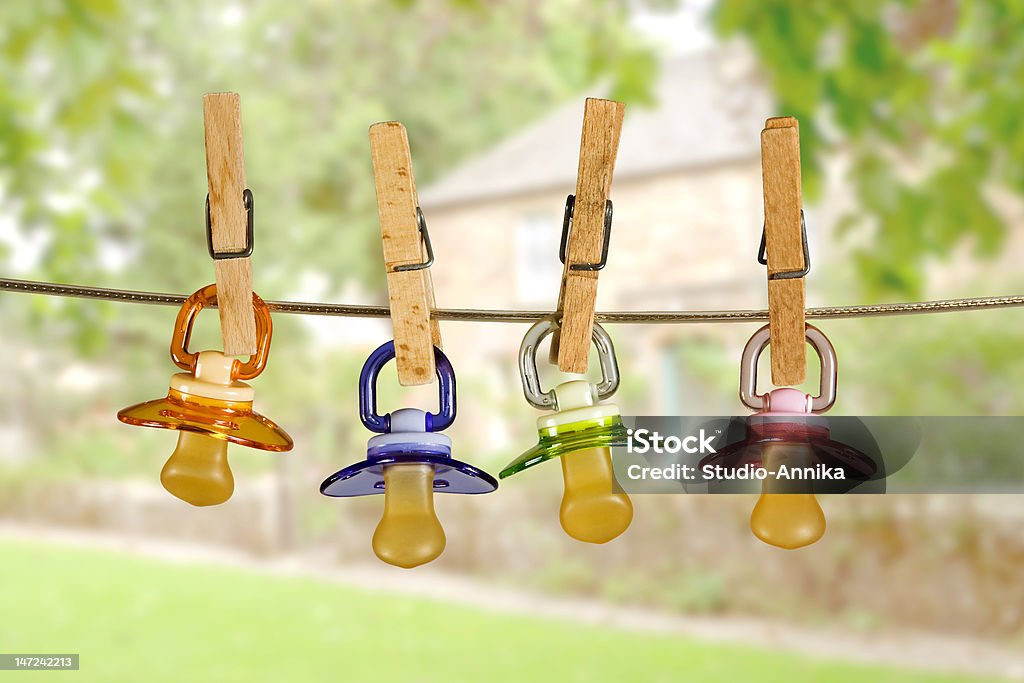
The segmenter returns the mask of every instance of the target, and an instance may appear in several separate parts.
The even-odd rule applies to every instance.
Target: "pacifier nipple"
[[[195,506],[205,506],[221,504],[229,499],[233,493],[234,483],[227,457],[227,441],[202,434],[181,430],[178,436],[177,446],[161,471],[160,480],[165,489],[173,495]]]
[[[762,493],[751,514],[750,527],[754,535],[765,543],[784,549],[795,549],[813,544],[823,536],[826,530],[825,516],[813,492],[791,492],[791,485],[787,486],[784,493],[772,492],[780,488],[777,480],[770,477],[762,483]],[[771,472],[783,464],[793,465],[795,460],[803,464],[810,460],[810,447],[805,444],[765,444],[762,453],[762,464]]]
[[[606,543],[620,535],[630,526],[633,515],[633,506],[627,494],[613,492],[614,477],[610,450],[606,448],[594,448],[567,454],[561,457],[564,486],[564,492],[560,508],[560,523],[568,535],[580,541],[598,544]]]
[[[444,531],[434,511],[433,490],[434,468],[427,464],[393,464],[384,467],[385,502],[383,515],[373,535],[372,546],[377,557],[388,564],[405,568],[411,568],[433,561],[443,552],[446,542]]]

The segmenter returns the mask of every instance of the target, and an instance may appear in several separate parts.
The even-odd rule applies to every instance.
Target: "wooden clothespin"
[[[225,355],[231,356],[250,355],[256,353],[256,331],[252,297],[253,292],[251,260],[252,246],[252,196],[247,187],[243,154],[239,95],[235,93],[217,93],[204,96],[204,125],[208,179],[207,236],[210,252],[214,260],[218,307]]]
[[[791,386],[803,383],[806,377],[805,302],[804,278],[809,267],[805,227],[803,221],[799,137],[798,121],[792,117],[769,118],[761,134],[764,210],[764,234],[759,258],[767,267],[772,382],[777,386]]]
[[[441,347],[439,325],[431,316],[434,305],[434,295],[429,267],[433,261],[428,234],[419,206],[407,133],[404,126],[397,122],[385,122],[372,125],[369,132],[383,248],[399,383],[404,386],[429,384],[435,380],[435,370],[433,346]]]
[[[564,266],[556,314],[560,319],[559,329],[552,337],[551,358],[563,372],[582,374],[586,372],[590,353],[599,271],[607,261],[611,222],[611,204],[609,198],[625,107],[624,103],[589,97],[586,101],[580,148],[576,193],[567,202],[562,238]]]

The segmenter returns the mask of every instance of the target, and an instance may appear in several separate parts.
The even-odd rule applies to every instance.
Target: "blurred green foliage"
[[[0,95],[0,175],[22,231],[45,231],[49,241],[41,266],[42,275],[59,280],[104,281],[97,253],[104,239],[122,242],[140,251],[132,263],[152,286],[186,289],[209,276],[202,249],[201,212],[205,192],[200,97],[205,92],[229,88],[242,92],[248,175],[256,196],[261,285],[278,290],[288,287],[295,272],[314,271],[339,281],[353,274],[380,281],[373,258],[375,205],[365,128],[377,120],[398,119],[408,126],[421,182],[600,78],[611,77],[614,92],[629,99],[645,96],[654,70],[654,55],[625,27],[624,12],[615,2],[592,3],[585,13],[577,0],[541,3],[300,2],[287,4],[271,0],[215,6],[193,0],[174,3],[130,3],[119,0],[45,0],[0,6],[0,75],[5,83]]]
[[[991,200],[997,191],[1024,194],[1024,128],[1019,117],[1024,95],[1017,85],[1024,76],[1024,45],[1017,39],[1024,26],[1024,5],[1014,0],[959,2],[952,0],[871,0],[854,3],[806,2],[802,0],[720,0],[713,15],[720,34],[743,36],[752,46],[784,113],[800,118],[805,184],[810,197],[820,196],[823,158],[837,151],[849,154],[848,182],[855,191],[859,207],[845,220],[844,229],[868,231],[872,238],[855,254],[861,283],[868,292],[920,296],[925,286],[924,267],[932,257],[948,257],[958,245],[968,243],[981,256],[991,255],[1004,243],[1007,219]]]
[[[0,179],[8,211],[23,238],[38,237],[47,245],[32,276],[61,281],[190,292],[211,277],[201,229],[205,179],[200,97],[206,92],[229,89],[242,93],[247,173],[255,198],[259,243],[255,255],[258,290],[266,296],[285,295],[299,285],[295,276],[324,277],[333,286],[355,275],[380,291],[375,201],[366,130],[376,120],[398,119],[409,128],[420,183],[598,79],[610,78],[619,97],[645,98],[653,72],[653,54],[625,27],[624,10],[616,2],[583,3],[573,0],[527,3],[317,2],[282,3],[271,0],[213,5],[192,0],[173,3],[130,3],[119,0],[42,0],[31,3],[7,3],[0,7]],[[33,319],[45,330],[58,309],[81,351],[99,355],[121,334],[136,340],[167,334],[149,312],[138,312],[139,325],[108,325],[96,303],[43,302]],[[109,268],[103,254],[121,254],[121,267]]]

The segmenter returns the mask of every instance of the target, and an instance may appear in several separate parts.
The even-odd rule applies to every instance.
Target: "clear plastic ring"
[[[537,365],[537,352],[542,341],[557,329],[558,325],[553,318],[544,318],[532,326],[523,338],[519,355],[520,372],[526,399],[533,406],[540,409],[558,409],[554,390],[544,391],[541,386]],[[596,386],[596,392],[599,399],[603,400],[612,396],[618,388],[619,376],[613,343],[605,330],[595,322],[592,328],[592,340],[597,349],[603,379]]]
[[[829,409],[835,403],[837,387],[837,357],[833,346],[824,333],[808,323],[805,330],[806,339],[819,356],[821,370],[818,395],[811,397],[811,412],[820,413]],[[765,325],[752,335],[744,348],[741,362],[740,385],[740,398],[744,405],[756,411],[766,410],[766,394],[758,394],[757,389],[757,368],[760,355],[770,342],[770,327]]]

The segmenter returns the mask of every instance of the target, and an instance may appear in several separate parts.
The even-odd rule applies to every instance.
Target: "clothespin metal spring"
[[[247,220],[245,245],[241,250],[216,252],[213,243],[212,224],[210,210],[210,199],[208,193],[206,199],[206,237],[209,254],[213,260],[221,260],[250,257],[253,253],[254,241],[254,201],[252,192],[247,187],[243,192],[243,205],[246,211]]]
[[[418,229],[421,236],[426,253],[426,260],[420,263],[400,265],[394,268],[395,271],[412,271],[426,269],[433,265],[434,261],[434,254],[429,234],[424,215],[420,207],[416,207],[418,225]]]
[[[801,229],[802,249],[804,265],[803,269],[784,271],[773,273],[768,276],[770,280],[803,278],[809,273],[810,265],[809,247],[803,209],[800,211],[801,221]],[[763,226],[757,258],[759,264],[766,266],[768,265],[766,250],[766,232]]]
[[[605,208],[603,241],[600,261],[596,263],[589,263],[571,264],[568,270],[579,271],[597,271],[603,269],[607,263],[610,244],[610,238],[613,214],[613,202],[608,198]],[[566,199],[559,251],[560,263],[565,264],[569,234],[571,229],[575,203],[575,194],[569,194]]]

